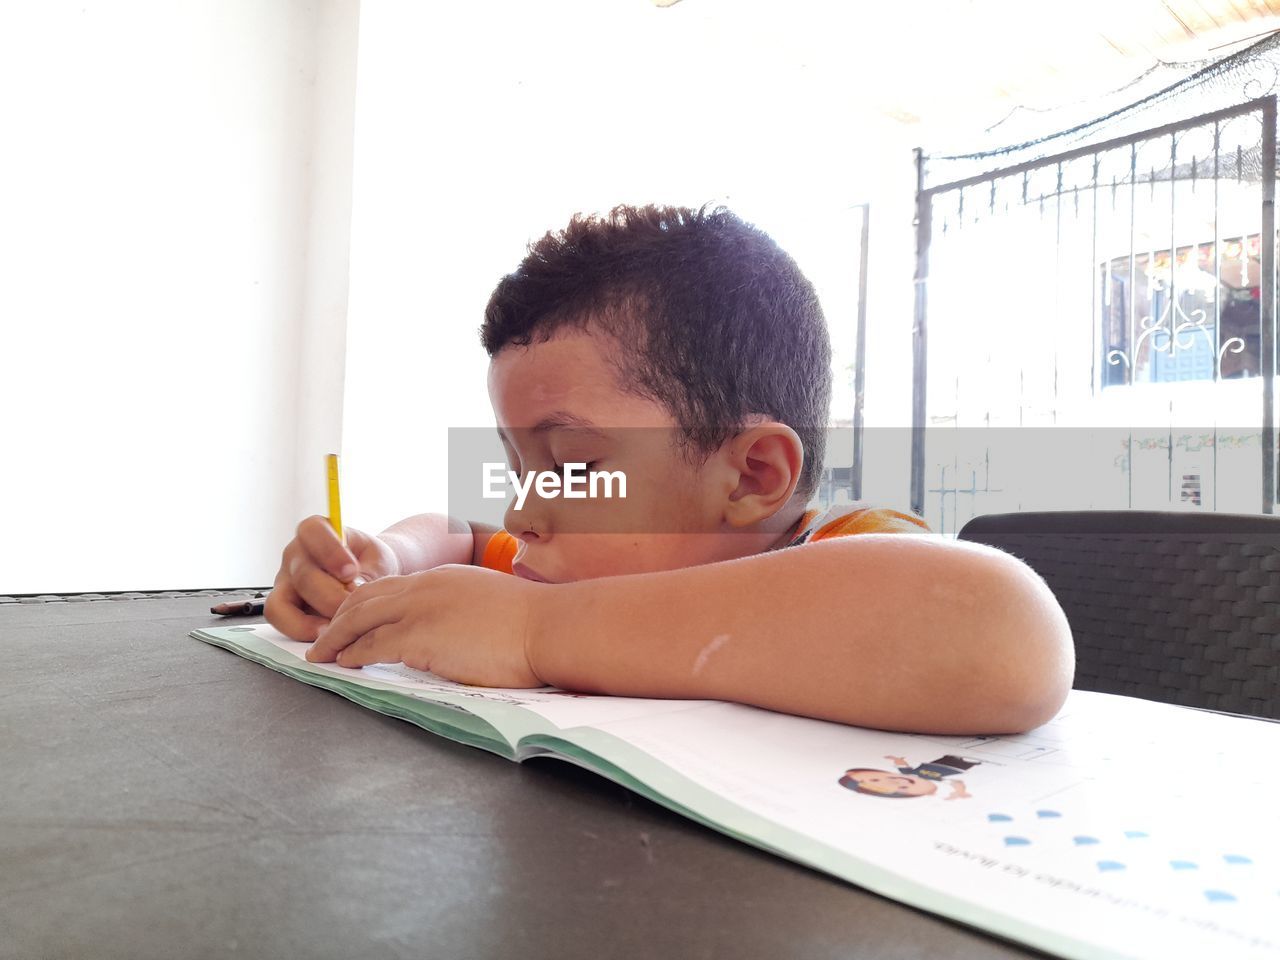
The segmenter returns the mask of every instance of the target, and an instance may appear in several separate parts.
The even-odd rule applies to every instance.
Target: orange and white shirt
[[[930,532],[928,525],[916,515],[885,508],[874,507],[860,502],[835,505],[825,511],[809,510],[802,515],[789,540],[780,547],[785,548],[837,537],[869,533],[915,533]],[[510,573],[520,542],[504,530],[499,530],[492,535],[485,548],[480,565],[501,572]]]
[[[783,547],[789,547],[836,537],[870,533],[928,533],[930,529],[923,519],[913,514],[886,508],[874,507],[862,502],[854,502],[835,505],[824,511],[810,510],[804,513],[791,539]]]

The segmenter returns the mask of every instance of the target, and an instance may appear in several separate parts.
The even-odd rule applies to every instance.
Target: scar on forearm
[[[726,634],[714,636],[702,650],[697,657],[692,669],[692,673],[695,677],[700,673],[711,656],[730,640],[730,635]]]

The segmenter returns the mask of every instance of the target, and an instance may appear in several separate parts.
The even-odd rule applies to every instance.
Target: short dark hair
[[[682,443],[705,458],[744,425],[747,414],[762,414],[791,426],[803,443],[805,462],[796,490],[807,498],[815,491],[822,466],[832,381],[829,337],[816,292],[794,261],[767,234],[722,207],[691,208],[649,205],[616,207],[607,216],[575,216],[565,228],[531,243],[522,263],[496,285],[486,309],[480,338],[491,358],[505,347],[549,339],[562,328],[591,326],[613,335],[624,347],[617,363],[624,386],[665,405],[680,426]]]

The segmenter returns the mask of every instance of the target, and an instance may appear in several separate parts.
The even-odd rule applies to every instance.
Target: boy
[[[1016,559],[989,548],[901,534],[924,526],[905,514],[850,505],[820,519],[805,509],[821,467],[830,392],[830,341],[813,288],[773,240],[724,209],[618,208],[605,218],[575,218],[564,231],[544,236],[492,294],[480,333],[491,359],[488,387],[509,464],[518,477],[578,464],[626,474],[627,498],[574,502],[532,492],[519,510],[509,505],[502,530],[436,515],[409,517],[375,537],[349,528],[345,547],[319,516],[303,521],[285,554],[265,613],[282,633],[313,644],[308,659],[353,667],[396,660],[464,683],[503,687],[556,686],[581,692],[643,697],[721,699],[868,727],[936,733],[1000,733],[1026,730],[1052,717],[1071,684],[1074,651],[1064,615],[1042,580]]]

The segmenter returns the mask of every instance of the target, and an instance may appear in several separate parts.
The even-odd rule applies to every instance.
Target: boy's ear
[[[724,449],[728,467],[737,475],[737,483],[724,506],[726,520],[735,527],[744,527],[769,518],[783,508],[791,498],[799,481],[804,461],[803,444],[793,428],[776,421],[766,421],[748,428],[727,442]]]

